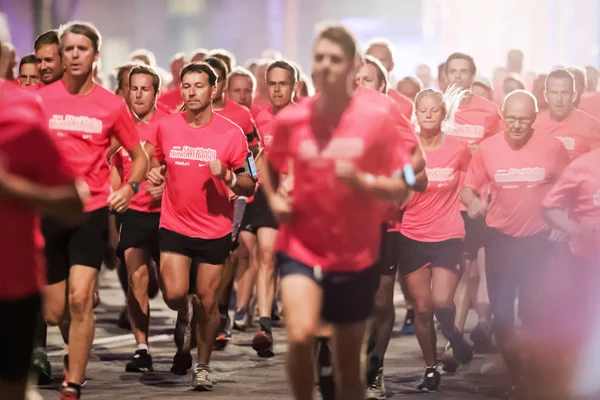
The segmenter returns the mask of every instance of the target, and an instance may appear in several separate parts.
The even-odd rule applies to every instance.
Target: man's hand
[[[147,179],[151,186],[160,186],[164,184],[165,180],[166,167],[167,166],[163,165],[162,166],[151,169],[149,173],[148,172],[148,177]]]
[[[227,173],[231,171],[229,171],[225,168],[224,167],[222,163],[219,159],[214,159],[216,160],[210,160],[208,164],[212,175],[226,182],[231,181],[232,177],[232,173]]]
[[[336,177],[344,181],[348,186],[353,187],[358,186],[358,171],[353,163],[343,160],[337,160],[335,163],[335,169]]]
[[[287,223],[291,220],[292,212],[292,206],[290,198],[277,193],[272,196],[269,200],[269,204],[274,216],[282,223]]]
[[[285,197],[290,196],[293,190],[294,184],[294,180],[293,175],[287,175],[289,176],[282,177],[280,185],[278,189],[278,193],[279,193]]]
[[[473,219],[481,217],[485,217],[489,208],[489,203],[481,198],[475,198],[468,206],[468,216]]]
[[[134,193],[133,189],[130,184],[125,184],[120,188],[109,195],[107,202],[110,210],[115,211],[121,213],[125,212],[129,206],[132,197]]]
[[[147,193],[151,195],[154,200],[161,200],[162,198],[165,186],[165,182],[161,183],[163,184],[157,186],[151,185],[147,185],[147,190],[146,188]]]

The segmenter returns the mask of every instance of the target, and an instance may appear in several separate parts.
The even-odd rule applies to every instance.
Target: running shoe
[[[368,388],[366,394],[366,399],[379,400],[385,400],[386,398],[385,386],[384,379],[383,368],[381,367],[378,372],[374,381]]]
[[[192,328],[193,312],[192,296],[187,296],[187,301],[185,307],[178,311],[174,335],[175,343],[179,353],[189,353],[192,348],[192,342],[193,330]]]
[[[414,310],[410,309],[409,308],[406,313],[405,319],[401,330],[401,334],[404,336],[411,336],[415,335],[415,329],[414,325],[415,315]]]
[[[59,400],[78,400],[80,397],[80,393],[77,389],[70,387],[63,387],[60,391]]]
[[[45,386],[52,385],[55,381],[52,375],[50,362],[49,362],[46,350],[42,347],[38,347],[34,352],[32,358],[32,366],[33,370],[37,377],[37,386]]]
[[[257,332],[252,342],[252,348],[256,351],[258,356],[262,358],[270,358],[274,356],[273,347],[273,342],[272,333],[261,330]]]
[[[463,334],[457,331],[455,331],[448,335],[447,338],[453,350],[453,354],[455,359],[461,364],[467,364],[471,362],[473,358],[473,349],[467,342],[464,338]]]
[[[184,353],[177,352],[174,357],[172,366],[170,370],[173,374],[182,376],[187,374],[187,372],[192,366],[192,356],[190,352]]]
[[[456,372],[460,365],[454,356],[453,350],[449,342],[448,342],[444,353],[441,359],[442,367],[443,371],[447,372],[452,373]]]
[[[142,373],[147,372],[153,372],[152,358],[147,350],[137,350],[133,356],[130,362],[126,363],[126,372]]]
[[[437,370],[437,366],[433,367],[427,368],[422,383],[418,386],[418,390],[425,392],[435,392],[437,391],[441,381],[441,375]]]
[[[192,383],[193,390],[198,391],[212,391],[215,382],[210,374],[210,370],[208,366],[203,366],[197,365],[194,369]]]
[[[494,345],[491,339],[491,332],[490,328],[486,324],[478,323],[476,327],[471,331],[470,338],[473,343],[473,350],[475,353],[484,354],[493,352],[494,348]]]
[[[247,324],[247,320],[248,316],[246,312],[245,311],[241,309],[237,309],[234,314],[233,330],[237,330],[243,332],[246,330]]]

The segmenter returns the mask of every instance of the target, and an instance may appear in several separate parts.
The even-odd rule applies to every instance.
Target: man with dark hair
[[[546,87],[544,96],[549,105],[548,111],[540,113],[535,122],[534,128],[560,140],[569,153],[570,157],[574,159],[600,146],[600,121],[583,111],[577,109],[573,106],[577,97],[575,80],[571,72],[565,69],[558,69],[551,72],[546,79]]]
[[[37,60],[34,54],[28,54],[21,59],[19,65],[19,75],[18,73],[19,84],[23,87],[36,86],[40,80],[40,76],[39,71],[36,64]]]
[[[59,40],[57,32],[54,30],[50,30],[37,37],[34,44],[35,55],[37,60],[37,66],[39,70],[42,83],[48,85],[62,78],[64,69],[62,65],[59,47]]]
[[[94,329],[93,296],[97,278],[104,256],[107,234],[109,210],[122,213],[127,210],[132,196],[139,191],[139,185],[146,175],[147,159],[124,101],[93,82],[92,76],[94,62],[98,59],[101,41],[99,32],[89,23],[73,22],[63,27],[59,33],[61,54],[65,72],[63,79],[43,88],[39,92],[49,115],[48,126],[62,153],[77,175],[85,179],[92,195],[85,205],[86,221],[74,227],[47,217],[41,222],[46,244],[45,248],[48,267],[48,285],[46,292],[45,314],[47,322],[53,325],[62,324],[66,308],[69,312],[70,320],[69,334],[64,337],[69,343],[69,353],[64,357],[65,367],[65,385],[61,391],[61,399],[79,398],[92,345]],[[110,193],[108,185],[110,171],[106,158],[110,141],[113,136],[126,148],[132,159],[132,166],[129,181],[117,190]]]
[[[116,75],[117,81],[117,87],[115,90],[115,94],[123,98],[125,101],[128,107],[130,107],[129,86],[130,82],[129,75],[132,68],[139,64],[129,63],[116,68],[114,70]]]
[[[185,320],[187,325],[191,326],[193,315],[196,322],[197,359],[191,387],[198,391],[212,390],[214,382],[209,365],[213,348],[219,327],[218,295],[222,282],[223,266],[231,251],[232,213],[229,190],[241,196],[251,196],[255,189],[255,182],[248,170],[248,146],[239,126],[213,112],[212,102],[217,90],[218,76],[210,65],[204,62],[188,64],[182,71],[181,77],[185,111],[161,119],[153,137],[149,139],[150,149],[154,153],[153,168],[148,177],[150,186],[165,185],[160,218],[160,270],[164,287],[163,294],[165,301],[170,308],[178,311],[178,319]],[[183,375],[191,366],[191,330],[186,330],[180,337],[172,371]],[[192,267],[198,270],[196,282],[190,282],[190,271]],[[195,296],[189,296],[190,287]]]

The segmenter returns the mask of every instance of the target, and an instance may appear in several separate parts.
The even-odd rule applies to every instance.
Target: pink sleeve
[[[280,172],[286,167],[290,156],[290,133],[289,131],[282,121],[276,118],[273,124],[272,140],[269,152],[266,154],[270,163],[274,169]]]
[[[478,193],[480,193],[482,188],[484,188],[490,181],[490,180],[485,167],[484,156],[484,150],[480,147],[478,151],[476,151],[469,165],[466,176],[464,180],[464,187],[468,187]]]
[[[460,181],[459,181],[461,186],[464,186],[464,184],[469,166],[470,163],[472,159],[472,157],[471,153],[467,147],[465,146],[462,150],[459,156],[459,167]]]
[[[246,138],[242,131],[239,131],[237,126],[231,129],[234,129],[236,133],[233,138],[231,142],[231,150],[229,160],[227,160],[227,164],[229,169],[236,170],[243,167],[246,161],[249,150]]]
[[[119,109],[119,113],[112,128],[112,135],[116,137],[120,144],[127,150],[129,150],[140,144],[140,140],[131,116],[124,102],[122,103]]]
[[[165,156],[164,151],[162,147],[162,134],[161,125],[157,123],[156,129],[152,129],[149,133],[147,142],[151,144],[155,147],[154,156],[161,165],[165,160]]]
[[[546,196],[543,202],[543,206],[546,208],[557,208],[567,210],[571,208],[579,190],[580,181],[577,180],[578,173],[577,168],[572,167],[568,167],[553,187]]]

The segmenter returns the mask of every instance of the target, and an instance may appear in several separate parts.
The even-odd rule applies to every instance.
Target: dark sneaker
[[[401,330],[401,334],[404,336],[410,336],[415,335],[415,330],[414,321],[415,319],[414,310],[407,310],[404,322]]]
[[[50,362],[48,361],[48,357],[45,349],[40,347],[35,350],[32,357],[32,368],[34,373],[37,377],[38,382],[38,386],[48,386],[54,384],[55,381],[52,375]]]
[[[231,320],[228,313],[220,315],[221,321],[220,319],[221,325],[214,346],[214,350],[221,351],[225,349],[232,337],[231,329],[229,328],[231,324]]]
[[[173,359],[173,364],[170,370],[173,374],[182,376],[187,374],[187,372],[192,366],[192,356],[190,352],[185,353],[181,353],[177,352]]]
[[[194,369],[192,382],[192,386],[193,390],[198,391],[212,391],[215,382],[210,373],[210,369],[205,366],[201,366],[197,365]]]
[[[126,363],[126,372],[133,372],[138,373],[149,372],[153,372],[152,359],[150,353],[149,355],[147,350],[137,350],[133,356],[130,362]]]
[[[441,378],[440,374],[437,370],[437,366],[433,368],[427,368],[425,374],[424,378],[422,382],[418,387],[418,390],[425,392],[436,392],[440,384]]]
[[[234,314],[233,329],[236,330],[243,332],[246,330],[247,324],[247,317],[248,319],[247,313],[243,310],[240,309],[236,310]]]
[[[256,351],[258,356],[262,358],[269,358],[274,356],[273,349],[273,341],[272,334],[268,332],[264,331],[258,331],[253,339],[252,344],[252,348]]]
[[[447,372],[452,373],[456,372],[460,365],[456,359],[455,360],[454,354],[452,348],[449,343],[446,347],[445,351],[441,359],[442,367],[443,371]]]
[[[462,333],[456,331],[446,336],[453,350],[454,358],[461,364],[467,364],[471,362],[473,358],[473,349],[467,342],[464,338]]]
[[[384,381],[383,368],[379,368],[377,375],[373,383],[367,388],[366,397],[367,399],[378,400],[386,400],[385,386]]]
[[[494,349],[493,343],[491,339],[491,332],[489,327],[484,324],[479,324],[471,331],[470,338],[473,343],[473,352],[481,354],[492,353]]]
[[[318,365],[318,370],[317,368],[319,390],[323,400],[335,400],[335,386],[333,373],[333,369],[331,363],[331,351],[329,347],[329,340],[320,338],[317,342],[316,357]]]

